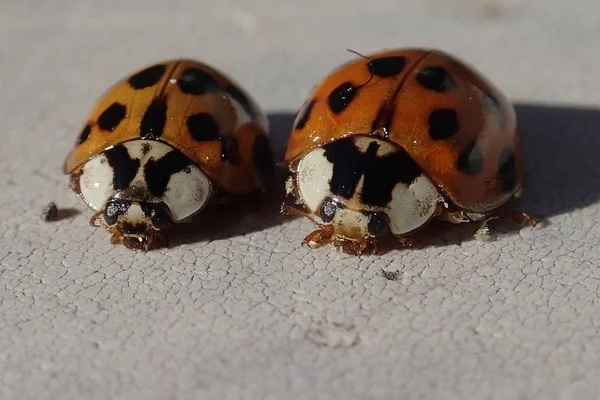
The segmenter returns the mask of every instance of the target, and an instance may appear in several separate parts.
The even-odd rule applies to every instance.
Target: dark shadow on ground
[[[280,208],[285,196],[285,180],[287,176],[287,170],[278,166],[275,179],[266,192],[235,198],[230,202],[213,206],[204,210],[193,223],[178,225],[168,233],[169,247],[174,247],[180,244],[216,240],[245,235],[254,232],[261,231],[274,226],[279,225],[294,218],[293,216],[284,216],[280,214]],[[279,112],[268,115],[271,131],[272,144],[276,162],[281,161],[294,118],[293,112]]]

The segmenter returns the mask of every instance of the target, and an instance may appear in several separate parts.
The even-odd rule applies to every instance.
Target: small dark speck
[[[54,202],[51,202],[47,205],[46,205],[41,214],[42,221],[47,222],[53,222],[76,216],[76,215],[80,214],[80,211],[74,208],[67,208],[59,209]]]
[[[184,172],[187,174],[191,173],[191,169],[189,166],[184,168]]]
[[[51,202],[43,209],[42,213],[41,218],[44,222],[51,222],[56,221],[58,214],[58,209],[55,203]]]
[[[392,281],[399,281],[402,277],[402,272],[398,270],[392,271],[386,271],[382,269],[382,274],[385,279]]]

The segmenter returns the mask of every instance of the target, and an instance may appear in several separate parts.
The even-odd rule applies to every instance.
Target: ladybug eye
[[[104,211],[103,216],[104,220],[107,225],[114,225],[117,221],[119,215],[124,213],[130,205],[123,202],[112,201],[107,203]]]
[[[320,216],[323,221],[327,223],[328,222],[332,221],[338,208],[338,205],[332,201],[328,199],[323,202],[320,209]]]
[[[154,228],[158,230],[165,229],[172,221],[172,220],[169,214],[163,206],[159,204],[145,203],[141,203],[140,205],[146,217],[150,219]]]
[[[388,219],[386,214],[381,212],[376,212],[369,215],[368,230],[372,236],[379,237],[386,235],[389,231],[389,226]]]
[[[154,227],[159,230],[167,227],[171,223],[171,219],[167,212],[161,207],[154,207],[151,213],[151,220]]]

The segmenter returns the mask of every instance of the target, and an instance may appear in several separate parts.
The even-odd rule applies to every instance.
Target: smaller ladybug
[[[536,223],[535,219],[522,212],[503,208],[506,203],[521,191],[522,161],[515,111],[504,95],[475,69],[441,51],[409,48],[382,51],[357,58],[336,69],[316,86],[297,114],[284,158],[291,173],[286,185],[287,198],[282,207],[282,213],[304,215],[319,227],[302,242],[316,247],[331,242],[352,254],[376,251],[379,243],[395,238],[402,244],[410,245],[412,235],[434,219],[455,223],[482,221],[500,217],[520,223]]]
[[[112,234],[112,244],[121,243],[132,250],[149,250],[167,244],[163,232],[168,227],[189,221],[212,203],[221,202],[231,197],[265,189],[274,172],[274,164],[266,117],[252,98],[229,77],[205,64],[194,60],[178,59],[156,63],[136,71],[115,84],[98,101],[84,122],[75,146],[64,163],[64,172],[72,177],[70,186],[95,213],[89,222],[93,225],[99,224]]]

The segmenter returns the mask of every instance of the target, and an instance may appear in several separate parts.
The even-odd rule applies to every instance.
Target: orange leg
[[[321,246],[335,241],[334,236],[334,231],[332,225],[320,225],[319,229],[316,230],[307,235],[303,241],[301,245],[307,245],[313,248]]]
[[[498,218],[514,222],[522,227],[528,223],[529,224],[534,227],[539,223],[540,223],[540,219],[531,215],[527,214],[527,213],[516,210],[506,210],[502,209],[495,212],[494,216]]]

